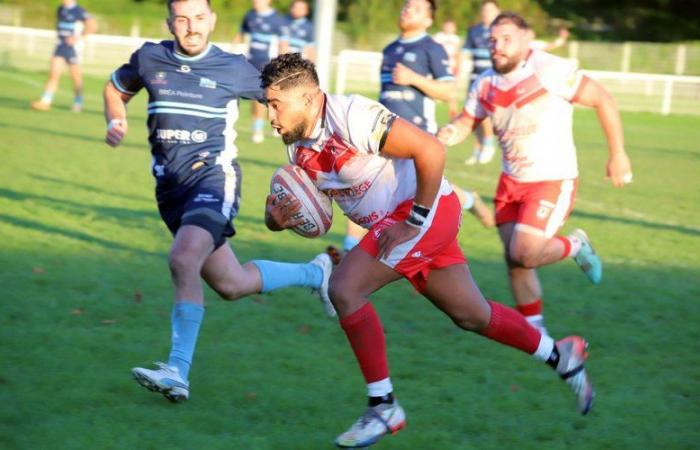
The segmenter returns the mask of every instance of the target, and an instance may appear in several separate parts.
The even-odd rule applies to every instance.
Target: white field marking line
[[[34,87],[40,88],[44,87],[45,83],[30,79],[11,73],[0,70],[0,76],[14,80]],[[89,98],[95,100],[101,100],[102,96],[91,94],[87,94],[83,93],[83,98]],[[73,96],[73,92],[68,92],[64,90],[59,89],[56,93],[62,96],[71,97]]]
[[[700,228],[685,224],[681,224],[676,222],[663,220],[651,215],[623,207],[614,211],[616,212],[637,219],[643,220],[660,225],[682,228],[700,232]],[[601,212],[612,214],[606,207],[604,203],[582,199],[583,198],[576,196],[575,204]],[[472,179],[484,182],[491,182],[495,180],[492,177],[481,175],[458,173],[457,175],[462,178]],[[576,209],[574,206],[574,212]]]

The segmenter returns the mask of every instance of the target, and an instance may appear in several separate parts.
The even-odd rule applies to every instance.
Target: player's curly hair
[[[260,77],[261,81],[261,88],[265,89],[271,86],[275,86],[283,90],[292,87],[307,84],[319,85],[319,81],[315,66],[311,61],[304,59],[300,53],[287,53],[272,59],[263,69]]]
[[[511,23],[521,30],[526,30],[530,28],[529,25],[524,18],[516,13],[512,12],[503,12],[496,17],[491,24],[491,27],[505,23]]]

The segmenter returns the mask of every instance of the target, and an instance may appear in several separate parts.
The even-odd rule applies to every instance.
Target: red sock
[[[366,383],[376,382],[389,377],[384,331],[379,317],[371,303],[367,302],[364,306],[350,315],[341,319],[340,324],[345,332],[363,373]]]
[[[527,317],[537,315],[542,315],[542,303],[541,299],[537,299],[533,302],[525,305],[516,305],[516,309],[524,316]]]
[[[560,236],[555,236],[554,239],[556,239],[560,241],[564,246],[564,251],[562,257],[561,255],[561,259],[564,259],[570,256],[572,248],[572,246],[571,242],[568,237]]]
[[[492,301],[488,301],[491,307],[491,318],[487,327],[481,331],[482,335],[498,342],[515,348],[523,351],[529,354],[533,354],[537,349],[541,338],[540,332],[529,324],[523,316],[514,309]]]

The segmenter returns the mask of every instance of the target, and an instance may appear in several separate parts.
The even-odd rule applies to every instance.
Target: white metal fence
[[[46,69],[57,42],[55,30],[36,29],[6,26],[0,26],[0,66],[32,70]],[[78,47],[85,73],[96,75],[107,75],[118,66],[128,61],[129,56],[146,41],[155,39],[122,36],[104,35],[91,35]],[[245,52],[245,45],[235,46],[229,43],[215,43],[225,50],[241,53]]]
[[[611,71],[587,71],[589,75],[602,83],[612,92],[621,108],[625,110],[658,112],[663,114],[676,113],[700,115],[700,77]],[[0,67],[11,67],[33,70],[45,70],[56,43],[56,31],[6,26],[0,26]],[[336,92],[378,93],[381,58],[381,53],[350,50],[343,50],[331,61],[335,66]],[[82,52],[85,73],[102,76],[107,75],[119,65],[127,61],[131,53],[149,39],[132,37],[101,35],[92,35],[85,41]],[[677,59],[675,64],[700,64],[700,55],[685,49],[685,59]],[[245,46],[233,46],[228,43],[216,43],[228,51],[244,52]],[[461,92],[466,93],[467,79],[463,75],[458,82]],[[617,57],[601,50],[600,54],[612,61]],[[586,63],[585,59],[580,63],[584,67],[597,67]],[[627,67],[633,70],[635,66],[631,61]],[[585,53],[597,53],[586,47]],[[467,74],[469,61],[462,72]],[[577,51],[580,55],[583,47],[579,45]]]
[[[586,74],[600,82],[613,94],[619,106],[622,110],[657,112],[663,114],[675,113],[700,115],[700,76],[686,76],[605,71],[583,70]],[[373,93],[378,91],[380,84],[381,53],[344,50],[338,55],[336,79],[336,92],[341,93],[352,92]],[[458,81],[459,91],[466,95],[467,80],[465,75],[470,72],[469,62],[467,62]]]

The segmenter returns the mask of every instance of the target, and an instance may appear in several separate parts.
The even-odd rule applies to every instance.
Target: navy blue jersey
[[[250,10],[246,14],[243,19],[241,27],[241,33],[251,35],[249,59],[252,61],[259,62],[267,62],[273,57],[277,56],[278,44],[280,40],[288,41],[288,33],[287,22],[285,18],[273,10],[263,14],[258,13],[254,10]]]
[[[148,117],[149,140],[153,157],[153,172],[159,183],[179,184],[192,182],[203,167],[220,166],[226,170],[237,156],[234,125],[239,115],[238,98],[262,100],[263,93],[260,87],[259,72],[240,55],[227,53],[212,44],[199,55],[192,57],[182,55],[174,51],[174,41],[163,41],[159,43],[146,43],[132,55],[129,62],[113,72],[111,79],[115,87],[124,94],[133,95],[144,87],[149,93]]]
[[[473,61],[473,67],[472,80],[481,73],[491,68],[492,64],[490,57],[489,45],[490,35],[490,27],[480,23],[469,28],[467,34],[467,38],[465,42],[464,49],[469,51],[472,55]]]
[[[59,6],[57,10],[57,33],[61,44],[66,44],[66,37],[80,35],[82,31],[82,23],[90,17],[90,16],[85,9],[76,4],[74,6],[70,7]]]
[[[305,17],[304,18],[294,19],[290,16],[287,17],[288,23],[287,25],[289,33],[290,52],[295,53],[293,52],[303,53],[304,48],[313,45],[314,37],[314,31],[312,22]]]
[[[398,62],[423,76],[431,77],[438,80],[450,80],[454,79],[449,66],[449,60],[444,48],[425,33],[417,37],[406,40],[399,39],[389,44],[383,51],[383,59],[381,69],[381,83],[380,102],[392,112],[431,133],[435,133],[437,129],[435,118],[435,102],[414,86],[404,86],[393,83],[392,78],[392,72]]]

